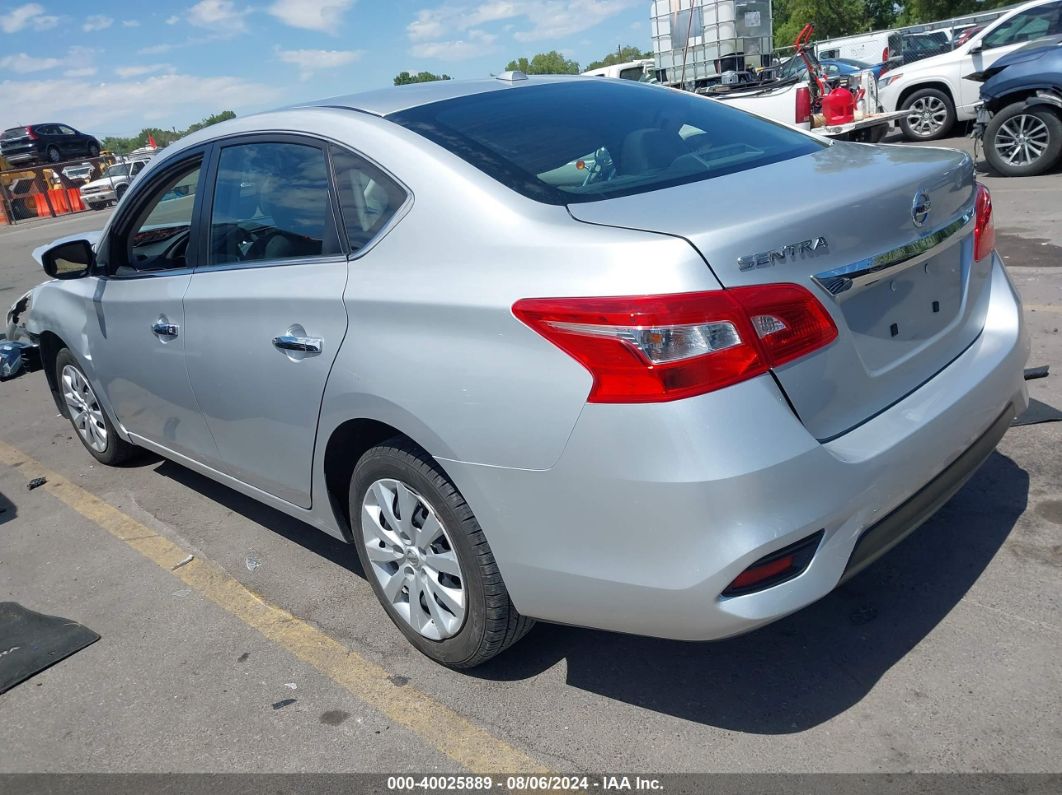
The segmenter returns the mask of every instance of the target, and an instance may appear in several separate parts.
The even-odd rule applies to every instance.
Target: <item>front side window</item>
[[[295,259],[336,253],[340,251],[332,217],[328,174],[324,151],[317,147],[301,144],[263,142],[226,146],[221,152],[211,214],[208,265]]]
[[[61,134],[66,135],[77,135],[76,131],[69,127],[64,125],[59,125],[58,129]]]
[[[511,189],[540,202],[562,205],[636,194],[743,171],[816,152],[828,145],[786,126],[755,117],[704,97],[623,80],[581,80],[486,92],[420,106],[387,117],[456,154]]]
[[[126,276],[188,267],[187,254],[190,237],[196,189],[200,176],[200,162],[195,162],[164,179],[152,192],[151,196],[137,215],[124,247],[124,261],[117,262],[116,275]]]
[[[1052,4],[1031,9],[1015,15],[984,36],[982,40],[982,47],[987,49],[1025,42],[1062,32],[1060,24],[1060,13],[1062,13],[1062,4]]]
[[[353,253],[367,245],[387,224],[406,200],[406,192],[393,180],[369,162],[350,151],[333,146],[331,152],[338,196],[347,239]]]

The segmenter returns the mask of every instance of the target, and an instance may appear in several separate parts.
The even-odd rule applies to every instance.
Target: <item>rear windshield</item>
[[[586,202],[640,193],[742,171],[812,153],[827,145],[785,126],[770,122],[693,94],[629,81],[587,79],[487,92],[434,103],[393,114],[387,118],[432,140],[517,192],[543,203],[558,204]]]
[[[8,140],[21,137],[26,134],[27,128],[25,127],[18,127],[5,130],[0,135],[0,140]]]

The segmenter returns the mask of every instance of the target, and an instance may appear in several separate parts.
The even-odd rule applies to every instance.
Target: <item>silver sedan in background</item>
[[[425,84],[338,98],[218,124],[169,147],[145,168],[98,237],[60,241],[39,255],[53,280],[35,289],[25,329],[39,341],[53,397],[95,459],[116,465],[146,447],[355,545],[368,580],[394,624],[424,653],[451,667],[479,665],[523,636],[536,619],[677,639],[714,639],[747,631],[818,600],[917,527],[977,469],[1027,402],[1022,372],[1028,350],[1018,297],[994,248],[991,201],[966,155],[950,150],[830,142],[691,94],[624,81],[516,75],[489,80]]]

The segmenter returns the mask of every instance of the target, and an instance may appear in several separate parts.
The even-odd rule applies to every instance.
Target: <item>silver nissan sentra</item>
[[[368,580],[391,619],[419,650],[449,667],[481,664],[522,637],[536,619],[677,639],[714,639],[745,632],[815,602],[906,536],[950,497],[981,464],[1028,401],[1022,373],[1029,348],[1016,292],[994,247],[991,200],[967,155],[953,150],[831,142],[691,94],[623,81],[509,75],[497,79],[426,84],[343,97],[226,122],[198,132],[154,157],[98,237],[62,240],[37,254],[53,279],[31,292],[25,328],[39,342],[52,395],[96,460],[115,465],[145,447],[354,544]]]

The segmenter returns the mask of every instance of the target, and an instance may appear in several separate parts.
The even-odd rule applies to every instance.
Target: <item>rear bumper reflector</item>
[[[821,530],[816,533],[759,559],[738,575],[722,593],[724,597],[738,596],[763,590],[794,578],[804,571],[812,559],[825,532]]]

